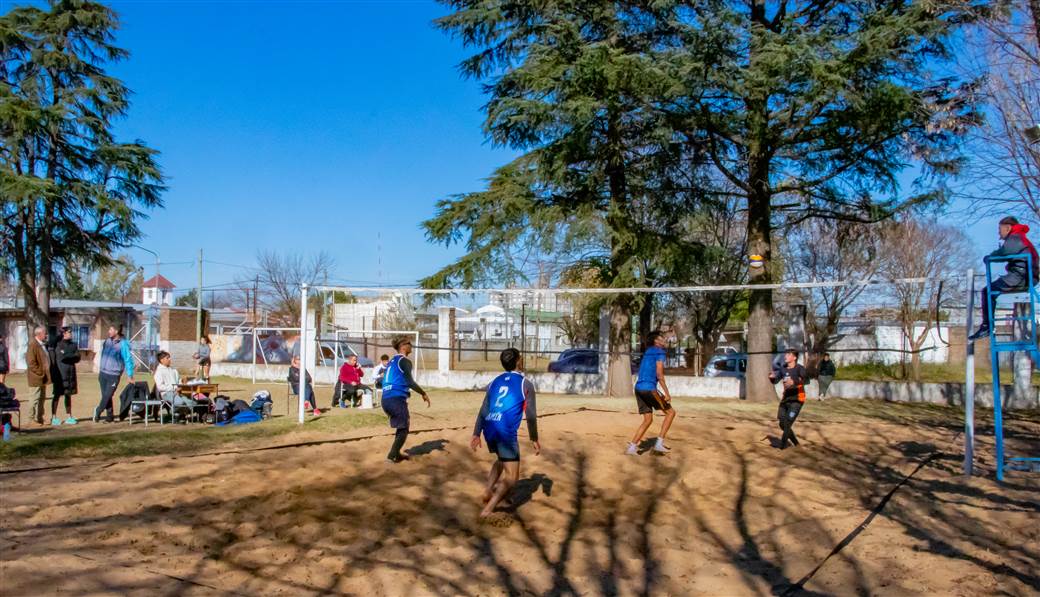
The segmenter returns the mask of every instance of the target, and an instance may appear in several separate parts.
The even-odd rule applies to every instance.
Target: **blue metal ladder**
[[[999,359],[999,353],[1024,351],[1029,353],[1034,363],[1040,363],[1040,351],[1037,344],[1037,320],[1036,307],[1040,299],[1033,277],[1034,265],[1031,253],[1004,256],[990,257],[985,258],[986,272],[986,290],[987,294],[990,348],[992,368],[994,426],[996,449],[996,473],[998,481],[1003,481],[1005,470],[1040,470],[1040,457],[1005,457],[1003,430],[1003,421]],[[1027,296],[1029,308],[1025,316],[1014,313],[1008,320],[1015,322],[1028,322],[1027,331],[1023,339],[998,340],[996,329],[995,311],[997,298],[1002,295],[1023,294],[1023,290]],[[1014,261],[1024,260],[1027,265],[1026,275],[1027,285],[1020,290],[1012,292],[994,293],[991,290],[993,278],[991,269],[994,263]]]

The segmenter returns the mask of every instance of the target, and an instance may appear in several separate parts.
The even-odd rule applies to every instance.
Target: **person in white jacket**
[[[157,359],[159,363],[153,375],[157,392],[161,398],[174,406],[193,407],[196,405],[195,401],[185,397],[181,396],[177,393],[177,388],[180,381],[180,377],[176,369],[171,367],[171,355],[165,351],[161,351],[157,353]]]

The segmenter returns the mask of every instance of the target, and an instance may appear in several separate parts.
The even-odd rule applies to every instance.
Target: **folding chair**
[[[164,416],[163,406],[167,403],[160,398],[154,384],[149,394],[144,400],[135,400],[131,401],[131,406],[129,414],[129,424],[132,425],[134,421],[134,406],[139,404],[143,406],[143,420],[146,428],[150,417],[149,408],[154,406],[158,413],[159,422],[161,426],[164,424]],[[172,421],[172,413],[171,415],[171,423]]]

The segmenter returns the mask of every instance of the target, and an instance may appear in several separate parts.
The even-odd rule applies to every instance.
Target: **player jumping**
[[[533,384],[522,375],[522,356],[516,348],[507,348],[500,354],[500,360],[505,372],[494,379],[488,387],[482,406],[477,416],[470,446],[475,451],[480,445],[480,435],[482,431],[490,453],[497,454],[497,459],[490,469],[483,499],[485,506],[480,514],[481,518],[489,516],[504,498],[519,478],[520,453],[517,434],[521,421],[526,411],[528,431],[536,455],[541,453],[537,433],[535,391]]]
[[[783,433],[781,439],[780,449],[786,449],[789,440],[795,446],[800,445],[793,431],[793,425],[806,399],[804,385],[807,376],[805,368],[797,363],[798,353],[794,350],[788,350],[784,355],[784,366],[771,372],[770,379],[774,384],[781,380],[783,381],[783,393],[777,414],[779,425]]]
[[[409,433],[410,415],[407,401],[411,390],[418,392],[429,407],[431,402],[428,395],[412,378],[412,364],[408,357],[412,350],[411,341],[406,338],[396,338],[393,342],[393,347],[398,353],[389,362],[383,379],[381,404],[384,411],[389,417],[390,426],[395,429],[395,438],[387,457],[388,463],[397,463],[410,458],[406,455],[402,455],[401,450]]]
[[[649,334],[646,342],[649,346],[643,354],[635,387],[635,394],[639,413],[643,416],[643,420],[628,446],[625,455],[638,455],[638,445],[653,421],[653,409],[662,410],[665,415],[660,434],[653,448],[656,453],[665,454],[670,451],[664,444],[666,435],[676,415],[676,411],[672,407],[670,394],[665,381],[664,368],[666,342],[661,331],[654,331]]]

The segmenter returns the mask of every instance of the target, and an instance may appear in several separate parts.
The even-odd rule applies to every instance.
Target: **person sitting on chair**
[[[341,391],[339,403],[340,407],[344,408],[352,406],[357,407],[360,401],[359,394],[363,391],[369,391],[368,387],[362,384],[362,379],[364,374],[363,370],[357,363],[357,356],[352,354],[348,356],[341,368],[339,373],[338,380],[340,383]]]
[[[982,322],[980,328],[968,338],[973,341],[989,335],[990,329],[990,313],[989,296],[991,292],[995,299],[997,294],[1024,290],[1027,285],[1027,264],[1025,259],[1017,259],[1006,262],[1006,270],[1004,275],[992,281],[988,293],[986,287],[981,290]],[[1028,226],[1020,223],[1015,217],[1009,216],[1000,220],[998,229],[1002,245],[983,259],[987,264],[991,257],[1005,256],[1029,253],[1032,258],[1032,272],[1034,283],[1038,278],[1038,253],[1026,235],[1030,230]]]
[[[307,410],[313,410],[313,416],[321,415],[315,399],[310,372],[306,372],[303,388],[303,392],[300,391],[300,357],[295,355],[292,359],[287,378],[292,392],[303,400]]]
[[[383,381],[389,364],[389,357],[386,353],[380,356],[380,363],[374,372],[375,386],[377,388],[382,388]]]
[[[164,401],[168,403],[174,408],[185,408],[192,409],[197,405],[196,401],[180,395],[177,390],[180,382],[180,376],[176,369],[171,367],[172,358],[169,352],[159,351],[157,355],[158,364],[153,375],[157,395]]]

